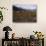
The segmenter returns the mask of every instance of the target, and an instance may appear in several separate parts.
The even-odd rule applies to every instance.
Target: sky
[[[37,5],[32,4],[34,5],[28,4],[17,4],[14,6],[20,7],[24,9],[28,9],[35,10],[37,9]]]

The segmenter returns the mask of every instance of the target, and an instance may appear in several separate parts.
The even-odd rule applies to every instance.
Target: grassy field
[[[13,14],[13,22],[36,22],[37,21],[36,16],[37,18],[36,14],[36,11],[15,11],[14,9]]]

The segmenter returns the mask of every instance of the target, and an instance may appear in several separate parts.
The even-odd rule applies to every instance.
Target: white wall
[[[18,37],[23,37],[21,36],[25,37],[29,37],[32,33],[33,35],[33,30],[36,31],[40,31],[44,33],[45,37],[46,37],[46,0],[0,0],[0,6],[2,7],[3,6],[8,8],[8,11],[3,9],[3,10],[0,9],[3,13],[4,19],[2,23],[0,23],[0,42],[0,46],[1,46],[1,42],[2,40],[1,39],[5,37],[4,36],[3,33],[4,35],[3,28],[3,27],[9,25],[12,29],[13,31],[9,33],[12,34],[14,31],[15,33],[17,38]],[[12,5],[14,4],[36,4],[37,6],[37,22],[35,23],[13,23],[12,20],[13,19],[12,16]],[[46,46],[46,39],[45,40],[45,46]]]

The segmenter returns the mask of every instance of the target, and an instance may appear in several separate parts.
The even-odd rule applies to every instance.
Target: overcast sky
[[[24,9],[29,9],[33,10],[37,9],[37,5],[33,5],[27,4],[17,4],[14,6],[20,7]]]

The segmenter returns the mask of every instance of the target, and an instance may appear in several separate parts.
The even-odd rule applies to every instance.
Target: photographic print
[[[37,22],[37,5],[32,4],[34,5],[28,4],[15,4],[17,5],[13,5],[13,22]]]

